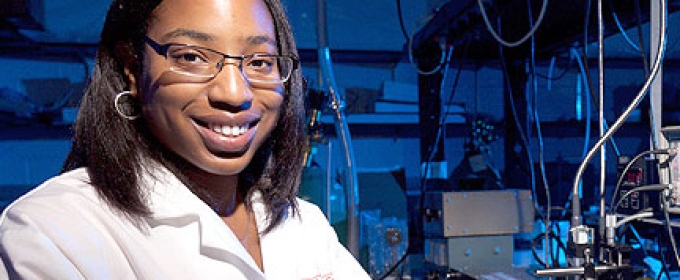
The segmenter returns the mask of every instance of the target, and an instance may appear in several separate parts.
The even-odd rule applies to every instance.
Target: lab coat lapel
[[[192,192],[173,174],[163,167],[155,167],[152,172],[143,178],[143,182],[149,191],[148,196],[150,209],[153,217],[148,221],[151,228],[163,225],[179,228],[185,227],[197,222],[199,228],[194,237],[200,248],[200,253],[207,257],[230,263],[238,267],[251,279],[265,279],[254,261],[231,230],[213,210]]]

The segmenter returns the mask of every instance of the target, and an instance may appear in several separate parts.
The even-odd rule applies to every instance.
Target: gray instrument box
[[[424,205],[430,215],[424,219],[424,231],[426,235],[436,237],[458,237],[492,235],[502,235],[520,233],[529,233],[533,231],[534,217],[534,211],[531,192],[527,190],[495,190],[489,191],[433,192],[426,194]]]

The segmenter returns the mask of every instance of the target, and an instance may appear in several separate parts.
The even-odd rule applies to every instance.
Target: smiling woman
[[[93,75],[83,99],[74,131],[73,145],[62,174],[49,180],[9,206],[0,219],[0,279],[5,272],[9,278],[55,279],[368,279],[367,274],[338,241],[335,233],[317,207],[296,198],[302,167],[303,125],[302,80],[292,31],[278,0],[169,0],[161,1],[117,0],[111,4],[102,33]]]

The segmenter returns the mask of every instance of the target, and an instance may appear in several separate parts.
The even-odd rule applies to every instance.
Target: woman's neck
[[[245,193],[242,193],[238,185],[238,175],[220,176],[201,171],[189,170],[184,170],[184,174],[190,182],[189,183],[192,187],[193,191],[221,217],[228,217],[234,214],[240,206],[242,206],[245,199]]]

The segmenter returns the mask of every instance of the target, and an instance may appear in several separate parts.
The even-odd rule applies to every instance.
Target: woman
[[[64,173],[49,180],[12,204],[3,214],[0,226],[2,269],[10,278],[55,279],[369,279],[361,267],[337,240],[334,232],[318,208],[295,198],[301,172],[303,132],[302,81],[291,29],[278,0],[164,0],[116,0],[110,7],[102,33],[93,77],[84,97],[75,127],[73,146],[64,166]]]

